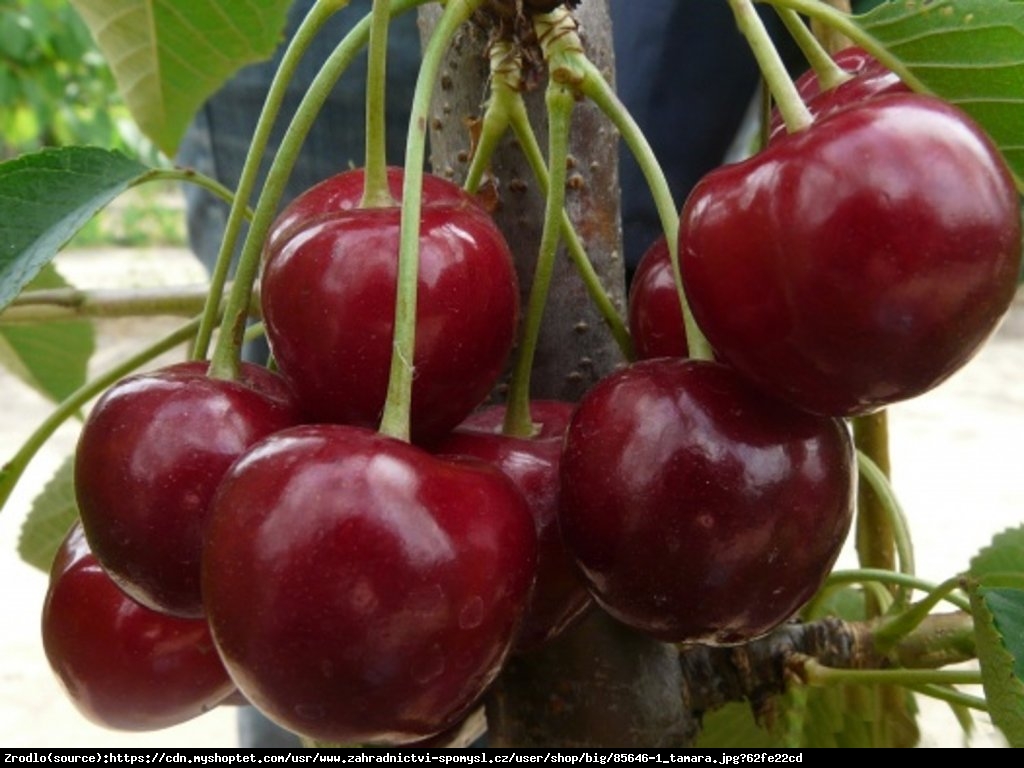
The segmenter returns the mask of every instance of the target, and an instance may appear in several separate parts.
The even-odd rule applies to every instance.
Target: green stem
[[[189,183],[204,189],[228,204],[233,205],[236,199],[236,195],[222,183],[193,169],[187,168],[157,168],[140,176],[131,186],[137,186],[142,183],[154,181],[168,181]],[[252,209],[243,206],[241,215],[251,219]]]
[[[829,685],[864,685],[868,684],[909,686],[920,685],[980,685],[982,681],[980,672],[972,670],[912,669],[843,669],[826,666],[813,659],[806,659],[800,666],[800,675],[807,684],[820,686]]]
[[[364,179],[364,190],[361,207],[386,207],[396,205],[390,192],[387,175],[386,136],[386,71],[388,30],[390,19],[390,0],[374,0],[372,9],[368,60],[366,108]]]
[[[679,234],[679,214],[666,178],[653,150],[642,131],[595,65],[581,55],[574,63],[581,69],[582,77],[579,86],[581,91],[599,107],[618,129],[624,141],[636,159],[652,195],[666,238],[683,315],[688,349],[690,358],[709,360],[713,358],[713,353],[706,339],[695,321],[686,298],[681,275],[678,250]]]
[[[830,589],[844,584],[875,582],[919,590],[931,594],[938,593],[938,600],[944,600],[964,611],[970,611],[970,603],[960,595],[952,594],[953,590],[959,585],[959,576],[954,581],[953,589],[946,589],[947,582],[937,585],[913,575],[881,569],[862,568],[856,569],[835,571],[828,576],[825,587]]]
[[[562,235],[566,243],[567,251],[583,282],[588,295],[605,322],[625,359],[632,360],[635,356],[632,340],[625,322],[606,291],[567,212],[563,209],[561,216]],[[548,171],[541,148],[532,127],[522,98],[518,97],[511,112],[511,120],[514,133],[543,194],[547,195],[550,186]]]
[[[463,186],[470,193],[477,192],[499,142],[510,126],[512,105],[520,98],[521,79],[521,58],[517,49],[510,41],[499,40],[491,44],[489,51],[489,61],[491,77],[489,98],[480,125],[480,131]]]
[[[916,693],[943,701],[958,706],[965,707],[986,713],[989,713],[989,706],[986,700],[943,685],[932,684],[909,685],[907,687]]]
[[[894,647],[899,641],[917,628],[938,604],[944,600],[954,603],[962,603],[952,598],[952,593],[960,587],[961,580],[959,576],[954,577],[931,589],[925,597],[904,611],[884,620],[882,625],[872,634],[877,648],[884,652]],[[957,606],[964,610],[970,609],[961,604]]]
[[[855,543],[859,562],[862,567],[896,570],[897,555],[892,517],[884,502],[875,491],[866,473],[858,472],[857,517],[855,525]],[[883,411],[854,418],[852,424],[854,439],[859,455],[866,455],[887,478],[891,470],[890,466],[888,424],[887,412]],[[868,616],[876,616],[882,613],[880,604],[868,602]],[[858,457],[858,468],[863,464]]]
[[[869,53],[886,67],[898,75],[910,89],[921,92],[928,92],[921,81],[912,73],[900,59],[896,57],[878,40],[853,21],[852,16],[820,0],[755,0],[756,2],[767,3],[777,8],[789,9],[818,21],[835,30]]]
[[[272,128],[299,61],[322,26],[335,12],[348,5],[349,0],[317,0],[296,31],[284,53],[280,64],[271,83],[244,162],[235,196],[232,201],[214,268],[211,275],[210,297],[204,311],[192,353],[193,359],[201,359],[207,356],[213,331],[219,318],[223,295],[235,249],[244,219],[248,211],[248,204],[270,136]],[[214,369],[215,374],[227,378],[234,378],[237,373],[237,364],[226,364],[222,361]],[[252,282],[255,274],[245,274],[242,279]],[[238,294],[247,293],[239,286]]]
[[[289,177],[313,122],[338,80],[368,40],[370,20],[368,15],[354,26],[334,50],[308,88],[289,125],[267,174],[239,259],[234,283],[225,308],[225,322],[211,360],[211,375],[223,378],[236,378],[242,343],[254,281],[260,265],[262,247],[274,219]],[[392,10],[394,16],[428,0],[395,0]]]
[[[405,173],[403,182],[397,287],[393,349],[387,395],[380,426],[380,433],[408,442],[410,435],[410,411],[414,366],[416,311],[418,279],[420,220],[422,205],[422,185],[430,102],[445,51],[458,29],[481,4],[484,0],[448,0],[441,17],[425,48],[414,92],[405,155]]]
[[[901,572],[911,574],[915,573],[915,564],[912,544],[906,517],[886,474],[878,464],[864,451],[858,449],[857,456],[859,475],[877,498],[880,509],[886,516],[887,528],[891,531]]]
[[[197,318],[183,326],[96,378],[82,385],[57,406],[55,410],[44,420],[22,445],[13,458],[0,468],[0,509],[5,505],[32,458],[63,423],[77,414],[91,400],[116,382],[162,354],[193,337],[198,329],[201,321]]]
[[[546,93],[549,143],[549,181],[541,239],[528,304],[523,333],[512,374],[503,432],[509,436],[530,437],[534,433],[530,410],[530,377],[541,328],[543,315],[549,292],[561,231],[561,215],[564,209],[571,120],[575,100],[572,90],[552,80]]]
[[[754,7],[753,0],[728,0],[740,31],[746,39],[778,108],[788,131],[793,132],[805,129],[812,123],[812,116],[800,96],[763,22]]]
[[[798,13],[788,8],[776,8],[777,13],[815,73],[822,91],[829,90],[851,79],[851,75],[840,67],[805,23]]]

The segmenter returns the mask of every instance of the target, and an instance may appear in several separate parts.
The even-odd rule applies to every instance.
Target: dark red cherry
[[[685,328],[680,299],[674,276],[668,247],[665,237],[656,240],[641,257],[630,285],[628,307],[629,327],[637,359],[645,359],[667,356],[686,357],[688,353]]]
[[[268,434],[298,423],[298,412],[282,379],[261,366],[243,363],[238,382],[207,377],[208,363],[192,361],[129,377],[112,386],[92,408],[80,436],[75,459],[75,491],[85,532],[93,552],[117,583],[132,597],[152,609],[195,619],[203,614],[199,583],[201,533],[210,500],[226,468],[248,447]]]
[[[537,529],[538,543],[537,577],[531,600],[516,643],[516,650],[521,652],[538,648],[561,633],[591,605],[591,599],[575,564],[564,548],[558,523],[560,491],[559,468],[564,435],[575,406],[571,403],[544,400],[531,402],[531,416],[538,433],[530,438],[503,435],[502,430],[506,409],[504,405],[489,407],[472,415],[433,449],[439,454],[458,454],[475,457],[495,466],[510,477],[527,501]]]
[[[562,464],[562,529],[567,549],[575,556],[598,603],[620,621],[668,642],[738,643],[765,634],[793,615],[820,587],[840,551],[852,519],[854,491],[853,443],[842,420],[809,415],[762,394],[729,368],[715,362],[662,358],[638,362],[603,379],[584,396],[567,432]]]
[[[377,428],[385,400],[392,356],[400,216],[400,207],[351,208],[352,190],[362,179],[362,171],[353,171],[325,182],[292,204],[266,251],[262,276],[261,299],[269,343],[282,373],[296,392],[307,421],[342,423]],[[510,251],[495,223],[472,198],[450,183],[433,177],[425,184],[421,226],[411,429],[417,442],[434,440],[451,430],[489,394],[505,366],[517,327],[519,293]]]
[[[242,694],[271,719],[300,734],[331,743],[405,743],[424,739],[453,727],[466,716],[498,672],[514,641],[535,576],[537,534],[524,498],[505,475],[480,461],[441,459],[411,445],[361,428],[338,425],[314,425],[285,430],[252,447],[227,473],[213,505],[203,557],[203,592],[215,641]]]
[[[767,390],[800,407],[819,413],[844,416],[868,412],[928,391],[957,371],[976,354],[1007,312],[1016,290],[1021,258],[1020,201],[1009,170],[990,140],[965,113],[936,99],[914,94],[887,95],[831,114],[804,131],[788,135],[749,160],[715,170],[696,185],[682,212],[680,240],[683,279],[694,316],[720,358]]]
[[[75,525],[65,539],[54,562],[42,613],[42,638],[46,657],[74,706],[89,720],[107,728],[136,731],[156,730],[179,724],[211,710],[236,690],[217,654],[205,620],[177,618],[148,609],[128,597],[107,575],[90,551],[80,524]]]

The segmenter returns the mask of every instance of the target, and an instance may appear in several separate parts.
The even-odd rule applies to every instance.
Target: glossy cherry
[[[132,731],[155,730],[179,724],[204,713],[230,696],[236,690],[217,654],[206,621],[199,619],[182,619],[155,612],[134,601],[115,585],[90,551],[80,524],[75,524],[63,542],[54,563],[42,613],[42,638],[46,657],[73,704],[88,719],[104,727]]]
[[[808,70],[797,79],[795,83],[800,96],[815,119],[823,118],[841,109],[888,94],[899,93],[908,93],[909,89],[897,75],[864,50],[854,45],[836,53],[833,58],[838,66],[851,75],[849,79],[830,89],[822,90],[816,72]],[[770,142],[787,133],[782,118],[777,109],[773,109],[770,120]]]
[[[392,355],[400,217],[400,207],[354,208],[354,190],[362,185],[363,171],[347,172],[319,184],[287,208],[268,242],[262,276],[261,299],[269,342],[282,374],[295,390],[308,420],[377,428],[384,405]],[[476,201],[451,183],[432,176],[425,184],[421,221],[420,260],[411,426],[415,441],[429,441],[446,433],[482,402],[499,378],[511,349],[517,325],[519,294],[511,254],[501,233]],[[401,194],[401,172],[391,171],[392,194]]]
[[[531,402],[531,416],[538,433],[529,438],[504,435],[502,430],[506,409],[504,405],[489,407],[474,414],[435,447],[436,453],[472,456],[496,466],[512,480],[527,501],[537,529],[538,543],[537,580],[516,644],[516,650],[520,652],[536,649],[560,634],[592,604],[591,598],[574,562],[563,546],[558,520],[560,492],[559,467],[565,430],[576,406],[567,402],[540,400]]]
[[[962,111],[933,98],[912,94],[886,95],[836,112],[803,131],[785,137],[749,160],[713,171],[696,186],[683,209],[680,238],[683,279],[694,315],[718,356],[779,397],[814,412],[836,415],[862,414],[927,391],[961,368],[989,338],[1009,308],[1016,289],[1021,257],[1020,203],[1010,174],[993,144]]]
[[[656,240],[641,257],[630,285],[628,304],[629,327],[637,359],[646,359],[665,356],[685,357],[688,353],[685,328],[679,294],[675,282],[668,246],[665,237]]]
[[[635,363],[604,378],[584,396],[567,432],[562,464],[562,530],[566,545],[582,568],[597,601],[620,621],[668,642],[736,643],[762,635],[789,618],[818,590],[840,551],[851,522],[855,489],[852,440],[842,420],[807,414],[764,395],[726,366],[715,362],[662,358]]]
[[[244,362],[238,382],[207,377],[208,363],[189,361],[123,379],[108,390],[91,410],[80,436],[75,459],[75,491],[84,529],[96,556],[118,584],[135,599],[153,609],[192,619],[203,615],[199,584],[201,533],[208,506],[224,471],[246,448],[267,435],[298,423],[298,413],[284,380],[264,368]]]
[[[203,591],[214,639],[242,694],[272,719],[295,732],[333,743],[404,743],[423,739],[457,725],[498,673],[518,630],[535,576],[536,534],[525,500],[506,475],[480,461],[442,459],[409,444],[361,428],[341,425],[311,425],[283,431],[254,446],[226,475],[213,505],[203,557]]]

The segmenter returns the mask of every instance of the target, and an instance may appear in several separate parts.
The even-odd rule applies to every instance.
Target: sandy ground
[[[964,568],[972,554],[1003,528],[1019,525],[1024,517],[1024,495],[1019,448],[1024,429],[1024,304],[1019,303],[998,334],[970,365],[932,393],[890,410],[895,487],[911,523],[916,547],[918,574],[938,582]],[[132,734],[110,731],[86,722],[66,699],[44,658],[37,625],[46,585],[45,575],[20,562],[15,552],[19,528],[32,499],[52,472],[73,449],[76,432],[70,427],[62,429],[37,456],[0,517],[0,575],[6,607],[4,627],[0,635],[0,744],[6,747],[236,747],[235,712],[223,708],[184,725],[154,733]],[[146,286],[193,283],[203,279],[202,269],[186,250],[91,251],[66,254],[58,260],[64,274],[79,286]],[[50,410],[50,405],[6,372],[0,369],[0,456],[9,457]],[[926,701],[922,703],[923,746],[1000,746],[1002,740],[983,716],[977,716],[974,736],[966,739],[945,705]],[[98,371],[134,348],[133,339],[174,325],[165,320],[126,320],[101,323],[100,355],[95,362]],[[848,551],[840,564],[853,564]]]

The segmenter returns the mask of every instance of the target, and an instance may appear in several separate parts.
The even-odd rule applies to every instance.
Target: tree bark
[[[588,746],[649,747],[688,743],[695,733],[694,722],[684,713],[680,693],[681,674],[676,649],[635,633],[596,610],[546,649],[512,659],[495,685],[487,703],[488,737],[490,746]],[[598,274],[620,312],[625,305],[618,176],[618,134],[609,121],[589,103],[580,102],[573,115],[567,208]],[[531,381],[531,397],[576,401],[599,379],[623,362],[621,355],[564,250],[558,258]],[[465,177],[472,147],[468,124],[481,115],[487,92],[487,31],[469,24],[449,51],[431,114],[431,169],[460,183]],[[544,198],[511,133],[496,151],[492,164],[498,192],[496,220],[506,234],[516,259],[524,300],[530,286],[544,219]],[[587,0],[575,11],[587,55],[611,79],[614,71],[611,24],[607,0]],[[543,87],[526,94],[531,120],[542,146],[546,146]],[[431,4],[420,10],[421,30],[428,36],[441,11]]]

